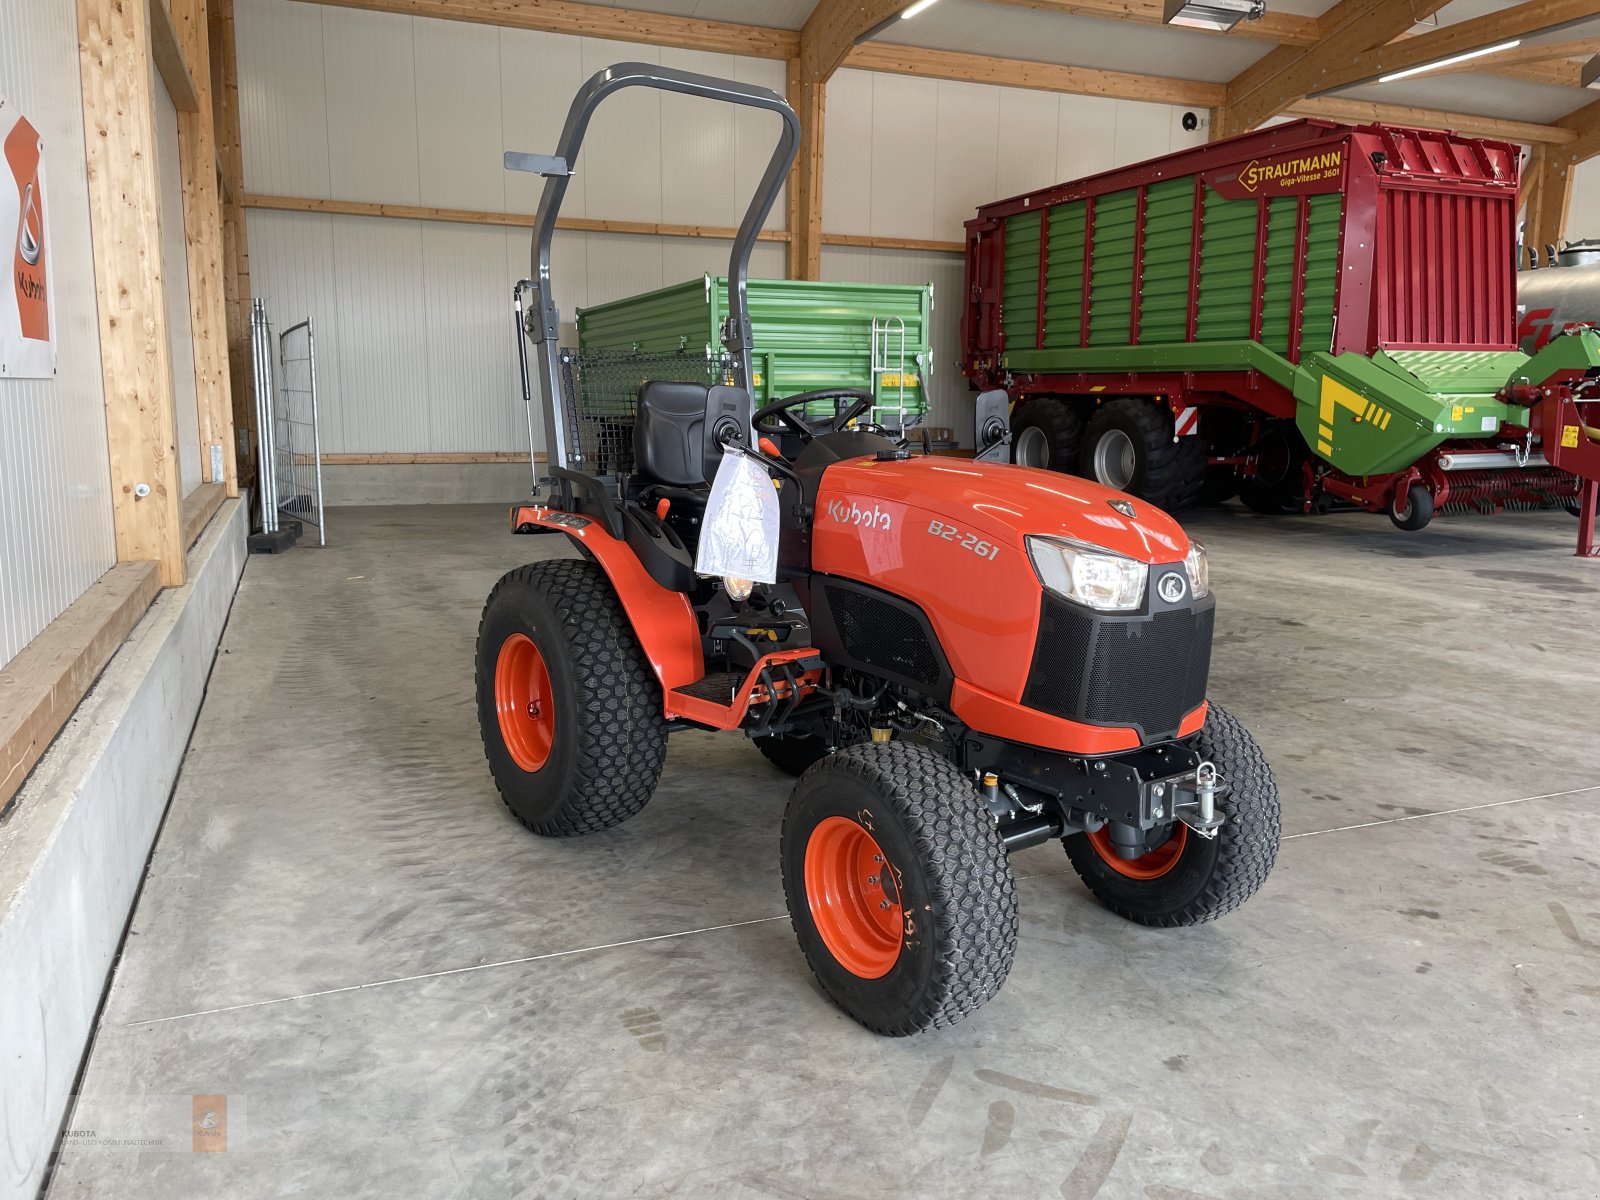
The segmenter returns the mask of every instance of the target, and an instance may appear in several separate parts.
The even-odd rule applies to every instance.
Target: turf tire
[[[1106,908],[1138,924],[1167,927],[1188,926],[1216,919],[1243,904],[1262,886],[1273,866],[1281,835],[1280,802],[1273,774],[1258,745],[1240,723],[1214,702],[1198,739],[1198,751],[1215,764],[1231,790],[1217,801],[1218,811],[1226,820],[1211,841],[1188,832],[1181,857],[1169,872],[1154,879],[1133,879],[1112,869],[1083,833],[1063,839],[1067,855],[1082,880]]]
[[[850,745],[816,763],[797,782],[784,817],[780,856],[786,898],[800,948],[825,993],[854,1020],[882,1035],[903,1036],[956,1024],[995,995],[1010,972],[1019,929],[1015,883],[1003,842],[971,783],[943,756],[915,743],[893,742]],[[807,850],[813,831],[830,817],[844,817],[867,828],[897,872],[899,897],[908,930],[893,965],[879,978],[863,978],[843,966],[827,948],[813,916],[805,880]]]
[[[601,567],[590,561],[562,559],[521,566],[502,577],[490,593],[481,618],[476,649],[476,698],[485,753],[500,795],[514,816],[533,832],[547,836],[572,836],[614,827],[640,811],[652,796],[661,775],[668,737],[660,687],[620,601]],[[518,633],[533,640],[548,671],[555,724],[548,758],[539,770],[524,770],[515,760],[503,734],[496,702],[495,673],[503,644]]]

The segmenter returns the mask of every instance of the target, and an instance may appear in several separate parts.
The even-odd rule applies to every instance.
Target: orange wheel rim
[[[550,677],[542,655],[531,638],[521,633],[514,633],[502,644],[497,658],[494,680],[496,706],[502,738],[514,762],[525,772],[536,772],[544,767],[551,753],[555,730],[555,714]]]
[[[900,956],[904,927],[897,874],[872,835],[856,820],[838,816],[823,819],[812,831],[805,849],[804,878],[807,903],[813,921],[828,951],[849,973],[865,979],[878,979],[889,972]]]
[[[1182,858],[1188,839],[1188,827],[1178,822],[1166,841],[1158,847],[1136,858],[1125,859],[1118,856],[1110,839],[1108,824],[1087,835],[1090,843],[1102,860],[1116,872],[1132,879],[1151,880],[1159,878],[1171,872]]]

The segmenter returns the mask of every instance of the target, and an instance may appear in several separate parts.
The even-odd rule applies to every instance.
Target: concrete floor
[[[787,781],[735,736],[677,735],[654,803],[621,830],[563,842],[529,836],[502,811],[480,752],[471,695],[473,633],[482,599],[499,573],[560,543],[506,535],[499,507],[335,510],[332,546],[249,563],[82,1086],[104,1139],[138,1097],[226,1093],[233,1125],[228,1154],[73,1148],[58,1164],[53,1197],[953,1196],[1254,1200],[1261,1197],[1577,1197],[1600,1193],[1600,773],[1595,736],[1600,684],[1593,638],[1600,564],[1570,558],[1576,523],[1562,513],[1442,521],[1424,534],[1401,535],[1379,517],[1263,519],[1224,509],[1191,522],[1211,548],[1220,610],[1212,693],[1254,729],[1279,774],[1287,835],[1275,874],[1252,904],[1215,925],[1179,932],[1143,930],[1096,907],[1053,845],[1018,856],[1023,936],[1009,985],[957,1030],[896,1042],[864,1033],[815,990],[786,920],[775,858]]]

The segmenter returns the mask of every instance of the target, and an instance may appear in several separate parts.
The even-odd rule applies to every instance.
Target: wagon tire
[[[1012,416],[1011,461],[1016,464],[1071,473],[1076,467],[1085,419],[1079,407],[1059,397],[1039,396],[1025,401]]]
[[[664,765],[668,735],[660,687],[616,593],[599,565],[582,560],[552,560],[519,567],[502,577],[490,593],[481,618],[476,648],[476,700],[485,754],[502,799],[516,819],[536,834],[568,837],[614,827],[639,812],[652,797]]]
[[[1174,439],[1174,416],[1168,404],[1147,398],[1125,397],[1103,403],[1088,420],[1079,449],[1079,475],[1145,500],[1161,509],[1174,509],[1194,503],[1204,478],[1204,449],[1197,457],[1192,450],[1180,449],[1181,443],[1198,440],[1186,438]]]
[[[972,784],[943,755],[909,741],[850,745],[817,762],[796,784],[784,817],[780,856],[786,899],[799,945],[824,992],[850,1017],[881,1035],[903,1036],[956,1024],[996,994],[1011,969],[1018,933],[1017,891],[1004,843]]]
[[[1144,855],[1127,861],[1113,853],[1106,827],[1094,834],[1076,834],[1063,840],[1067,856],[1083,882],[1107,909],[1138,924],[1163,927],[1189,926],[1216,919],[1243,904],[1263,885],[1273,866],[1281,837],[1280,801],[1275,780],[1259,746],[1239,722],[1213,702],[1197,742],[1198,753],[1215,764],[1228,789],[1215,803],[1224,820],[1214,839],[1205,839],[1178,822],[1152,842]]]

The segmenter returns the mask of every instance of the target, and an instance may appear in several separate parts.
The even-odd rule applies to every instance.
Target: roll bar
[[[642,86],[772,111],[783,119],[779,140],[734,239],[729,266],[729,308],[722,339],[726,349],[737,357],[743,387],[750,386],[752,335],[747,305],[748,265],[754,245],[795,158],[800,136],[799,119],[786,101],[771,89],[645,63],[617,63],[595,74],[579,90],[572,103],[554,156],[506,152],[506,169],[532,171],[546,180],[535,218],[531,254],[532,311],[522,329],[539,342],[538,373],[545,401],[547,465],[557,480],[568,474],[568,435],[560,387],[559,310],[552,295],[551,250],[558,215],[590,118],[602,100],[626,87]]]

